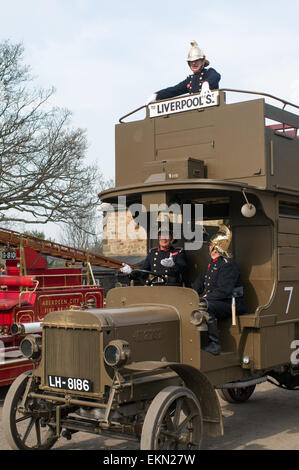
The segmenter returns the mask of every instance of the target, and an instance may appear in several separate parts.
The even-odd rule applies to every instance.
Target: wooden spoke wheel
[[[55,432],[47,423],[51,414],[45,405],[40,399],[34,399],[28,398],[24,405],[22,401],[24,394],[31,372],[29,371],[20,375],[12,384],[6,396],[3,408],[3,422],[4,432],[8,442],[12,449],[17,450],[45,450],[51,448],[57,440],[55,436]]]
[[[250,398],[253,393],[255,389],[256,385],[251,385],[251,386],[239,388],[235,388],[221,389],[217,390],[221,398],[225,401],[229,403],[241,403],[245,402]]]
[[[145,418],[142,430],[140,449],[145,450],[195,450],[200,448],[202,437],[202,415],[200,405],[196,397],[192,391],[184,387],[170,386],[158,393],[150,405]]]

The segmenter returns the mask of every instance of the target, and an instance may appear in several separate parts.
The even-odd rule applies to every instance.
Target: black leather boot
[[[202,348],[205,351],[210,353],[214,355],[219,355],[221,351],[221,347],[219,339],[219,334],[217,326],[217,319],[212,319],[207,322],[208,328],[208,338],[209,342],[208,345]]]

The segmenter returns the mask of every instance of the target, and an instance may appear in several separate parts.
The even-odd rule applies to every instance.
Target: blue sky
[[[211,64],[222,76],[220,87],[268,92],[292,102],[299,103],[299,56],[298,52],[299,36],[298,20],[299,16],[299,0],[291,0],[284,5],[281,1],[269,0],[242,2],[233,0],[208,2],[202,1],[188,3],[176,0],[127,1],[77,0],[0,0],[1,12],[1,40],[8,39],[12,42],[22,42],[25,49],[25,62],[29,64],[38,84],[45,88],[52,86],[56,88],[54,104],[70,109],[73,113],[73,125],[87,129],[89,145],[87,157],[90,162],[97,161],[106,178],[114,177],[114,126],[120,117],[144,104],[147,98],[155,91],[183,80],[190,73],[186,61],[190,40],[195,39],[204,51]]]

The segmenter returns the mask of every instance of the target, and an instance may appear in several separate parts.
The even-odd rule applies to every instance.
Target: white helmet
[[[199,48],[197,42],[194,40],[190,41],[191,47],[188,54],[187,60],[188,62],[193,61],[200,59],[204,59],[204,66],[208,66],[210,62],[207,60],[206,59],[204,52]]]

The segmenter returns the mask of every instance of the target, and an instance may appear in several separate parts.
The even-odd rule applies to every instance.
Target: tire
[[[11,385],[6,396],[3,408],[3,415],[2,419],[4,431],[7,440],[12,449],[17,450],[46,450],[51,448],[57,440],[53,429],[48,426],[45,421],[45,417],[47,413],[39,413],[41,405],[40,400],[34,399],[30,399],[26,401],[26,408],[30,408],[29,412],[23,412],[18,409],[20,405],[29,379],[31,375],[31,371],[27,371],[19,376]]]
[[[200,449],[203,431],[202,416],[200,405],[194,393],[187,388],[175,386],[169,386],[157,394],[148,409],[143,425],[140,446],[140,450],[193,450]]]
[[[225,401],[229,403],[243,403],[247,401],[251,396],[253,393],[255,389],[256,385],[251,385],[251,386],[239,388],[236,388],[220,389],[216,391],[218,392],[220,397]]]

